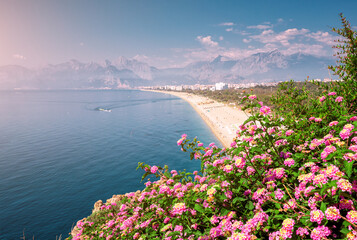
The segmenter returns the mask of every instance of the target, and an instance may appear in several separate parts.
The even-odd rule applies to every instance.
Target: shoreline
[[[243,111],[236,107],[229,106],[206,97],[201,96],[184,92],[158,91],[160,90],[143,90],[148,91],[161,93],[168,94],[178,97],[184,100],[190,104],[193,108],[200,116],[209,127],[213,133],[225,148],[229,148],[233,140],[236,136],[236,132],[238,128],[248,117]]]

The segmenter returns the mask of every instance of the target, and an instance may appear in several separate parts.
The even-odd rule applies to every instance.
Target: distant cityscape
[[[272,87],[277,85],[283,81],[278,82],[256,83],[246,83],[232,84],[221,82],[209,85],[196,84],[194,85],[174,85],[154,86],[140,87],[140,89],[151,90],[167,90],[176,91],[197,90],[205,90],[216,91],[228,89],[241,89],[257,87],[261,86],[262,87]],[[329,82],[340,81],[338,80],[327,78],[322,79],[314,79],[310,81],[323,82]]]

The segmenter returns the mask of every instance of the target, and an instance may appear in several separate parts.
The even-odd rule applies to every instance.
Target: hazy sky
[[[39,67],[49,63],[55,64],[74,59],[85,62],[95,61],[101,62],[107,59],[113,60],[120,56],[137,59],[158,67],[181,66],[194,61],[211,59],[220,54],[227,58],[238,59],[256,52],[278,49],[285,54],[301,52],[319,56],[330,56],[332,41],[336,35],[330,32],[330,27],[341,25],[338,14],[342,12],[355,27],[357,23],[357,0],[334,1],[322,0],[280,0],[244,1],[182,0],[178,1],[168,0],[135,0],[121,1],[99,0],[95,1],[85,0],[0,0],[0,65],[16,64],[28,67]]]

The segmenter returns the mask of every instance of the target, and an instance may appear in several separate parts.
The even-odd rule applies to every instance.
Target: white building
[[[221,90],[228,89],[228,84],[221,82],[215,84],[215,89],[217,90]]]

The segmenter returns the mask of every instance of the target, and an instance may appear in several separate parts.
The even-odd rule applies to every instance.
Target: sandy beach
[[[187,93],[183,92],[163,91],[154,91],[176,96],[181,98],[187,101],[196,111],[207,124],[215,135],[220,141],[225,148],[230,147],[233,140],[236,136],[236,132],[238,128],[248,117],[246,114],[237,107],[224,104],[202,96]]]

